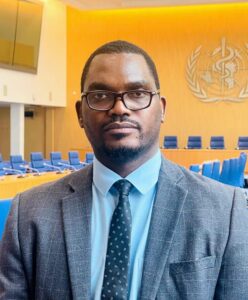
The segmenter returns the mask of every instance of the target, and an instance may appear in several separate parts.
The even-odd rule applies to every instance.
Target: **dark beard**
[[[109,158],[112,162],[123,163],[129,162],[135,160],[140,156],[142,155],[145,150],[146,147],[142,146],[134,148],[129,148],[124,146],[119,148],[115,148],[103,147],[101,150],[101,152],[103,152],[105,156]]]

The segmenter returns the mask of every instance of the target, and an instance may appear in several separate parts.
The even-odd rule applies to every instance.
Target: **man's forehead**
[[[141,54],[131,53],[108,53],[106,54],[100,54],[94,57],[89,68],[89,71],[86,77],[86,86],[93,81],[114,81],[118,78],[124,80],[124,77],[127,82],[140,81],[153,82],[154,80],[151,72],[145,59]]]
[[[122,52],[120,53],[105,53],[96,55],[93,59],[90,65],[89,70],[95,67],[95,66],[104,65],[118,64],[118,65],[130,63],[143,65],[147,67],[148,67],[147,63],[143,55],[135,53],[130,53]]]

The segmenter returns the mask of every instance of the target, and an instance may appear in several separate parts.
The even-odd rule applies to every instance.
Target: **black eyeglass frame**
[[[98,111],[108,111],[112,109],[115,105],[117,100],[117,98],[119,98],[127,109],[133,111],[137,111],[142,110],[148,108],[151,104],[151,103],[153,96],[158,95],[160,94],[160,90],[155,91],[141,90],[133,90],[121,92],[115,92],[103,90],[96,90],[94,91],[82,92],[81,95],[81,101],[85,97],[88,107],[93,110]],[[104,109],[98,109],[91,107],[89,102],[88,99],[88,95],[90,94],[97,93],[95,92],[109,93],[114,95],[114,100],[113,104],[110,108]],[[129,93],[131,92],[144,92],[150,94],[150,99],[148,104],[144,107],[137,109],[132,109],[127,106],[124,100],[124,95]]]

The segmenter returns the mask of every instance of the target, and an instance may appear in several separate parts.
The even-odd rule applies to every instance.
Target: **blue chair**
[[[27,168],[27,162],[23,160],[22,156],[20,155],[10,155],[10,162],[12,169],[18,170],[24,173],[26,172]]]
[[[86,157],[85,161],[87,164],[91,164],[93,161],[94,157],[94,153],[88,152],[87,154],[86,152]]]
[[[219,178],[219,181],[226,184],[229,184],[229,175],[230,165],[230,161],[231,160],[227,159],[223,161],[221,170]]]
[[[231,158],[230,161],[229,177],[228,184],[234,186],[239,187],[240,183],[240,176],[239,159],[237,158]]]
[[[213,149],[223,149],[225,148],[224,141],[224,137],[222,136],[211,136],[210,143],[210,148]]]
[[[199,173],[201,170],[201,166],[198,164],[192,164],[191,166],[190,164],[189,170],[193,172]]]
[[[244,150],[244,149],[248,149],[248,136],[241,136],[238,138],[238,142],[237,149]]]
[[[185,148],[192,149],[201,149],[202,147],[202,141],[201,136],[189,136],[188,138],[187,147]]]
[[[239,162],[239,172],[240,176],[239,181],[239,185],[242,189],[243,188],[245,184],[244,177],[245,170],[247,159],[247,153],[243,152],[240,153]]]
[[[61,154],[61,152],[51,152],[50,155],[50,160],[52,165],[57,167],[62,170],[69,169],[71,168],[68,161],[67,160],[63,160]]]
[[[224,160],[222,168],[222,171],[220,175],[219,181],[223,182],[223,183],[231,185],[237,187],[244,187],[244,172],[247,159],[247,154],[245,153],[241,153],[239,158],[232,158],[228,160]]]
[[[178,147],[178,143],[177,136],[164,136],[163,147],[163,148],[170,149],[177,149]]]
[[[7,168],[11,168],[11,165],[9,161],[3,161],[2,155],[0,152],[0,163],[2,163],[2,166]]]
[[[77,151],[69,151],[68,153],[69,161],[70,165],[76,169],[80,169],[84,167],[85,165],[85,164],[80,162],[79,155]]]
[[[54,169],[46,165],[47,164],[47,160],[44,160],[43,155],[41,152],[31,152],[30,155],[31,167],[39,172],[43,172],[54,171]]]
[[[218,181],[220,176],[220,161],[214,161],[213,164],[211,178]]]
[[[0,176],[4,176],[6,173],[4,169],[4,165],[1,161],[0,164]]]
[[[1,241],[4,230],[6,221],[10,210],[12,201],[10,200],[1,200],[0,203],[0,239]]]
[[[202,169],[202,174],[203,176],[211,178],[212,174],[213,163],[211,162],[205,162],[204,164],[203,162]]]

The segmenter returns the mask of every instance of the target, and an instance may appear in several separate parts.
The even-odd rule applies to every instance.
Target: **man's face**
[[[165,100],[154,94],[150,107],[136,111],[132,111],[126,108],[121,100],[117,97],[114,107],[108,111],[95,111],[89,108],[84,98],[81,104],[77,103],[77,110],[80,126],[85,129],[86,134],[94,150],[96,157],[101,161],[102,156],[125,161],[136,159],[140,155],[145,153],[148,157],[153,155],[157,151],[160,125],[164,115],[165,105]],[[116,92],[120,92],[132,90],[140,90],[157,91],[154,79],[145,60],[142,55],[127,53],[121,53],[119,54],[101,54],[96,56],[91,63],[84,87],[84,92],[99,90],[104,90]]]

